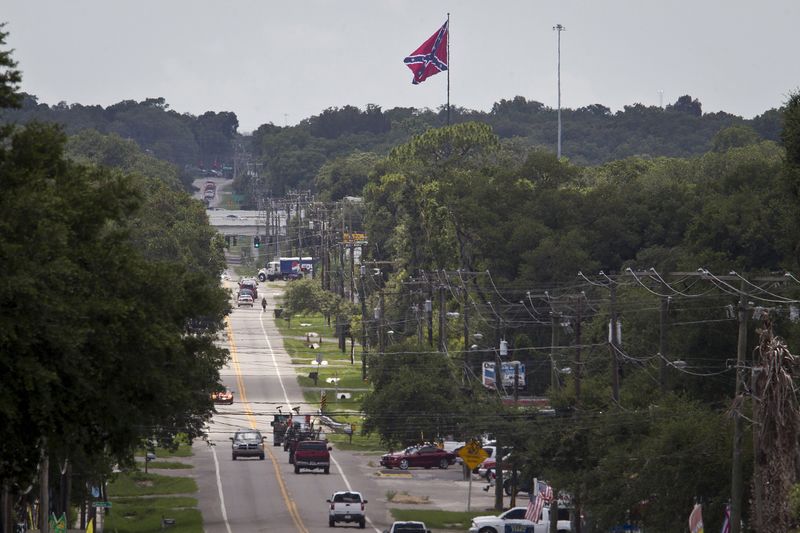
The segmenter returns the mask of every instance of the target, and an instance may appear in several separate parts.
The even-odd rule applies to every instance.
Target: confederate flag
[[[412,84],[418,84],[431,76],[448,69],[448,53],[447,49],[448,37],[448,22],[445,22],[443,26],[410,55],[404,59],[404,63],[409,67],[414,74]]]

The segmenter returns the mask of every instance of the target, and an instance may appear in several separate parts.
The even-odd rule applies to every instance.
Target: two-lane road
[[[367,530],[382,531],[389,522],[385,501],[380,495],[378,483],[368,475],[373,470],[365,466],[362,457],[333,449],[330,475],[314,470],[296,475],[282,447],[273,447],[270,423],[278,405],[285,411],[299,405],[301,414],[315,412],[316,406],[305,405],[293,370],[275,326],[271,306],[266,313],[257,308],[235,308],[229,318],[226,331],[232,361],[223,372],[224,383],[235,391],[235,403],[230,406],[220,406],[209,428],[209,439],[213,447],[200,442],[195,445],[195,471],[199,487],[199,502],[207,533],[228,533],[270,531],[295,531],[306,533],[329,531],[326,499],[336,490],[359,490],[369,502],[367,506]],[[240,427],[259,429],[267,437],[265,460],[251,459],[231,460],[229,436]],[[268,286],[262,284],[260,290],[267,290],[267,301],[275,302]],[[358,527],[341,524],[336,527],[354,529]]]

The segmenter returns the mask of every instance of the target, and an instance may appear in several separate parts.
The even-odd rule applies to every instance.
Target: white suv
[[[326,500],[329,505],[329,527],[335,527],[336,522],[354,523],[358,523],[359,528],[364,529],[366,524],[365,507],[367,500],[363,499],[361,493],[349,491],[334,492],[330,499]]]

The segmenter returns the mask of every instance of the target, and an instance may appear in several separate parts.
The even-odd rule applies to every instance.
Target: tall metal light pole
[[[552,30],[557,31],[558,53],[558,71],[557,75],[558,87],[558,109],[557,113],[558,119],[558,129],[557,152],[557,156],[560,161],[561,157],[561,140],[562,134],[561,111],[561,94],[560,71],[560,33],[567,29],[559,23]]]

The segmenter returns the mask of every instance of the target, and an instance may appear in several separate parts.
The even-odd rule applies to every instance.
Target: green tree
[[[226,352],[215,345],[216,334],[228,309],[226,293],[218,285],[222,254],[220,244],[208,226],[202,205],[159,179],[66,159],[64,133],[56,126],[31,123],[25,127],[5,130],[0,141],[0,184],[6,193],[0,199],[0,260],[4,265],[0,287],[0,385],[0,425],[5,429],[0,444],[0,479],[5,483],[29,484],[43,451],[60,463],[73,456],[86,466],[85,472],[107,473],[113,463],[130,464],[133,451],[142,438],[156,435],[167,438],[183,431],[192,438],[200,435],[213,409],[208,393],[219,386],[219,370],[226,360]],[[173,238],[169,252],[161,246],[151,247],[146,228],[160,226],[154,233]],[[120,144],[112,142],[78,158],[109,160],[105,149]],[[164,220],[164,212],[173,214],[169,221]]]
[[[457,385],[453,372],[452,364],[446,356],[424,353],[426,347],[403,343],[390,346],[386,353],[369,357],[369,377],[374,389],[365,395],[363,406],[365,416],[363,433],[377,433],[384,444],[406,446],[447,434],[458,433],[457,429],[465,422],[460,407],[464,402],[464,396]]]

